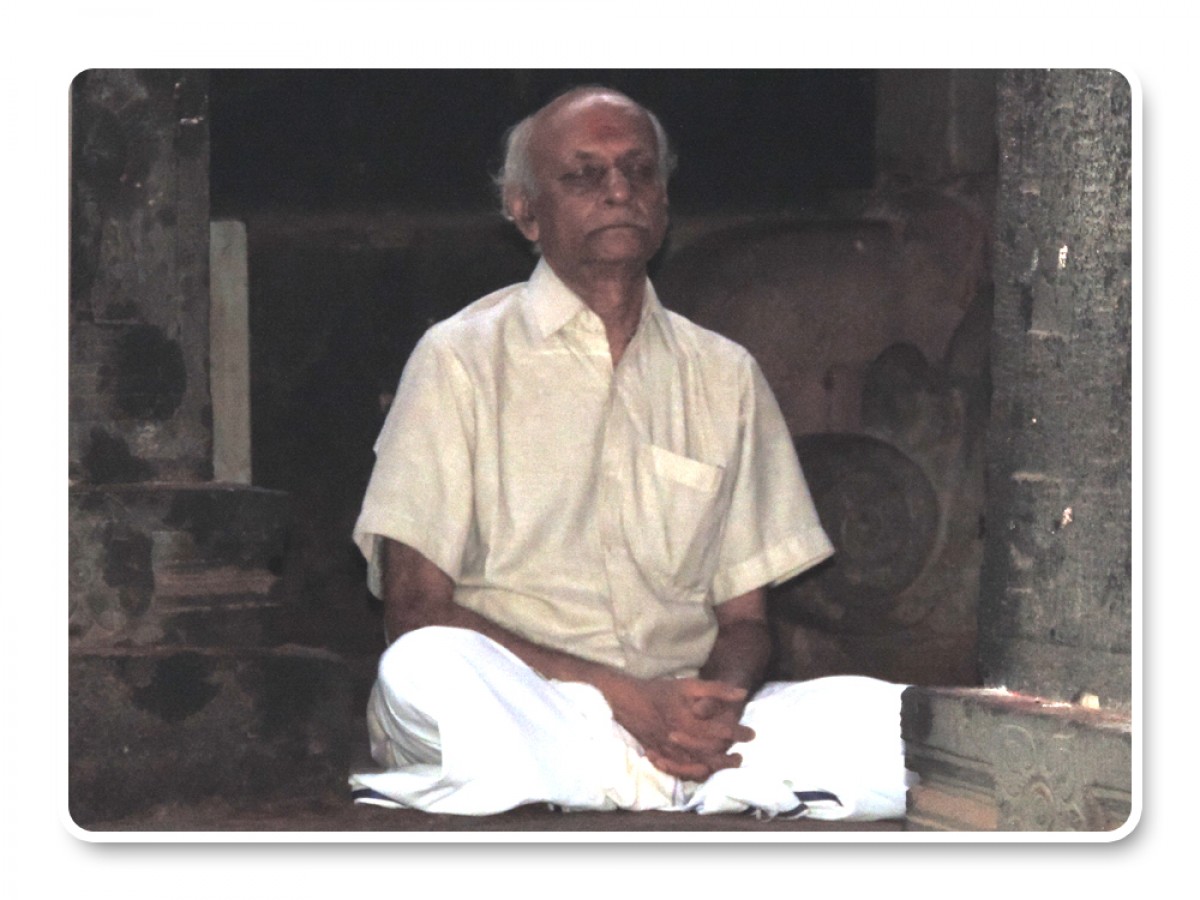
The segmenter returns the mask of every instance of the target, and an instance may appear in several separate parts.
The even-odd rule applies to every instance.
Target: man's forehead
[[[648,149],[653,151],[656,144],[655,131],[645,110],[628,98],[616,93],[597,91],[576,96],[567,95],[544,109],[536,121],[535,143],[569,144],[592,137],[605,137],[636,134],[645,139]],[[578,154],[587,150],[569,146],[563,148]]]

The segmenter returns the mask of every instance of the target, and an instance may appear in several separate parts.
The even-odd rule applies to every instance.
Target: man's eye
[[[637,163],[625,170],[626,177],[631,181],[642,184],[647,184],[654,181],[658,175],[658,170],[657,165],[653,162],[648,161]]]
[[[596,191],[602,189],[608,180],[612,169],[603,165],[588,164],[567,172],[559,177],[561,182],[569,188],[578,191]],[[617,168],[625,180],[631,185],[642,188],[655,183],[659,177],[659,171],[656,162],[652,160],[618,163]]]
[[[607,174],[607,168],[589,165],[567,173],[563,177],[563,181],[572,186],[587,187],[593,187],[603,184]]]

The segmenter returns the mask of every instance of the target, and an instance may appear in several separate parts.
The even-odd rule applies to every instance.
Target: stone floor
[[[725,832],[773,834],[783,832],[903,832],[903,820],[849,823],[796,820],[760,821],[749,815],[699,815],[663,812],[593,812],[565,813],[550,811],[541,806],[525,806],[499,815],[478,817],[427,814],[411,810],[393,810],[354,804],[344,797],[329,797],[313,800],[282,801],[241,808],[220,799],[197,805],[165,805],[128,819],[94,824],[85,830],[100,836],[105,833],[154,832],[326,832],[485,832],[489,833],[578,832]]]
[[[458,816],[353,804],[346,789],[321,796],[239,802],[221,796],[197,802],[165,802],[128,817],[106,821],[88,822],[84,830],[103,840],[103,834],[222,833],[456,833],[606,833],[637,832],[770,834],[816,832],[904,832],[904,820],[847,823],[810,820],[760,820],[751,815],[696,815],[688,813],[619,811],[563,813],[534,804],[491,816]],[[364,771],[374,767],[367,748],[365,719],[359,712],[353,719],[349,734],[362,736],[362,740],[351,740],[350,771]],[[359,702],[354,709],[365,709],[365,702]]]
[[[394,810],[352,803],[347,790],[319,797],[237,804],[221,797],[199,803],[165,803],[124,819],[90,824],[85,830],[94,833],[232,832],[389,833],[450,833],[457,832],[514,833],[695,832],[768,833],[791,832],[903,832],[904,820],[847,823],[810,820],[759,820],[750,815],[697,815],[685,813],[624,811],[561,813],[540,805],[525,806],[497,815],[476,817],[425,813],[414,810]],[[351,770],[364,770],[373,767],[365,741],[353,742]],[[358,718],[353,733],[366,735],[365,719]]]

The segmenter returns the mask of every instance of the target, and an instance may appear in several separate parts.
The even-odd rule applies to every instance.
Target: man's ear
[[[518,188],[514,188],[508,198],[507,206],[513,222],[527,240],[536,243],[539,236],[539,230],[532,203],[526,192]]]

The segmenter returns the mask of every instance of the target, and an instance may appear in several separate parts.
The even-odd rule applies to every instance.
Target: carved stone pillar
[[[995,244],[996,283],[986,529],[979,616],[979,665],[987,691],[951,691],[914,688],[905,693],[903,726],[911,767],[921,775],[922,785],[910,794],[910,829],[1099,830],[1119,828],[1131,811],[1132,611],[1131,524],[1131,92],[1123,76],[1109,71],[1015,71],[1000,77],[997,116],[1001,153]]]

